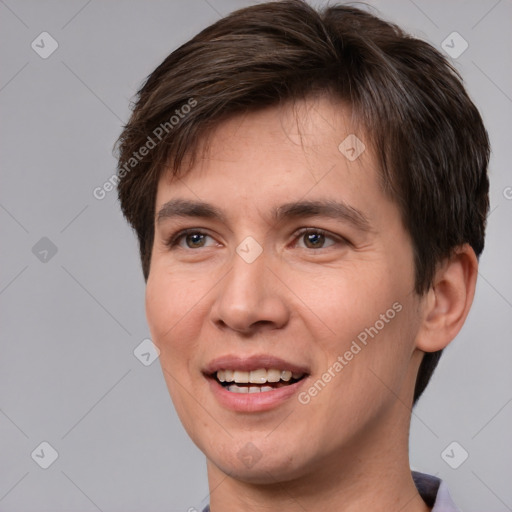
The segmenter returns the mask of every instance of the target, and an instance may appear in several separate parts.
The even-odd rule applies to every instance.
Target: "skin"
[[[414,291],[413,248],[396,205],[381,190],[378,180],[378,165],[369,147],[352,163],[337,148],[351,132],[364,141],[364,134],[351,125],[348,107],[325,96],[296,103],[267,109],[226,120],[211,135],[208,148],[181,179],[165,172],[158,185],[156,212],[170,199],[204,200],[222,211],[226,219],[171,217],[155,220],[155,238],[146,293],[146,312],[153,340],[160,350],[160,359],[166,382],[177,412],[190,437],[206,455],[212,512],[239,510],[323,511],[327,509],[347,512],[405,510],[416,512],[429,510],[417,492],[409,472],[408,439],[414,383],[423,352],[444,348],[462,327],[473,298],[477,269],[475,254],[465,245],[439,266],[432,288],[420,297]],[[243,356],[269,354],[308,368],[310,374],[300,388],[307,391],[350,347],[359,334],[374,324],[397,302],[402,309],[305,405],[295,396],[264,412],[236,412],[219,404],[201,370],[214,358],[228,354]],[[369,222],[365,231],[345,220],[318,216],[272,221],[272,208],[298,200],[340,200],[361,212]],[[248,263],[234,250],[249,235],[264,249],[254,262]],[[202,234],[180,238],[179,245],[169,248],[165,242],[186,227],[199,230]],[[255,446],[260,459],[249,467],[240,459],[249,441]],[[327,230],[325,238],[297,233],[304,227]]]

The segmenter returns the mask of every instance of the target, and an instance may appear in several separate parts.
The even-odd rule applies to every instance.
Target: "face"
[[[146,295],[147,316],[154,343],[159,347],[162,368],[175,408],[190,437],[207,456],[210,467],[245,481],[289,480],[361,458],[362,452],[393,443],[398,431],[407,430],[408,409],[402,403],[410,403],[419,359],[415,344],[420,303],[414,292],[413,248],[396,206],[379,187],[377,164],[367,143],[365,151],[350,138],[340,146],[353,133],[347,108],[324,97],[294,105],[271,108],[233,118],[219,126],[210,139],[208,149],[185,176],[176,179],[165,173],[159,182],[156,203],[155,236]],[[364,144],[364,133],[355,133]]]

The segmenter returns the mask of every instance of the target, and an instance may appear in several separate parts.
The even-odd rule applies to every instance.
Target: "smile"
[[[301,372],[293,372],[289,370],[282,370],[273,368],[269,369],[262,368],[250,371],[238,370],[220,370],[216,372],[215,377],[218,382],[227,390],[234,393],[253,393],[268,392],[281,387],[288,386],[297,382],[303,378],[305,374]]]
[[[248,412],[252,413],[268,411],[283,405],[297,395],[306,384],[311,374],[310,368],[306,365],[294,363],[269,354],[254,354],[246,357],[232,354],[226,354],[211,361],[202,368],[202,372],[208,383],[211,393],[222,408],[237,412]]]

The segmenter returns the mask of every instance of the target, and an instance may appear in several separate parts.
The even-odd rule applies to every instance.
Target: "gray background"
[[[204,458],[184,433],[171,404],[158,361],[146,367],[132,353],[149,334],[144,317],[144,289],[135,238],[121,216],[114,191],[99,201],[91,193],[116,171],[111,148],[129,114],[129,101],[141,82],[170,51],[222,15],[255,2],[227,0],[106,1],[94,0],[52,1],[0,0],[0,84],[2,181],[0,191],[1,255],[0,278],[1,344],[0,371],[0,511],[185,511],[208,499]],[[463,331],[446,352],[426,394],[412,415],[411,462],[414,468],[445,478],[455,500],[465,512],[512,510],[510,426],[512,421],[511,323],[512,307],[511,248],[512,188],[510,126],[512,106],[512,80],[510,63],[512,6],[510,0],[465,1],[377,0],[370,2],[384,16],[439,48],[448,35],[457,30],[470,46],[455,62],[483,116],[492,140],[491,183],[492,210],[474,306]],[[30,47],[43,30],[49,32],[60,47],[45,60]],[[46,470],[37,465],[52,456],[47,448],[30,455],[45,440],[58,452],[58,459]],[[470,456],[455,470],[440,456],[453,440],[458,443],[450,453],[452,465],[461,461],[466,450]]]

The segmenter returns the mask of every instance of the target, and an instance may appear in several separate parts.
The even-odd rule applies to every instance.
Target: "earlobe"
[[[416,347],[425,352],[432,352],[444,349],[457,335],[465,321],[470,309],[474,295],[478,270],[478,262],[474,251],[467,243],[456,249],[453,254],[442,263],[436,272],[432,286],[425,295],[423,301],[423,319],[417,337]]]

